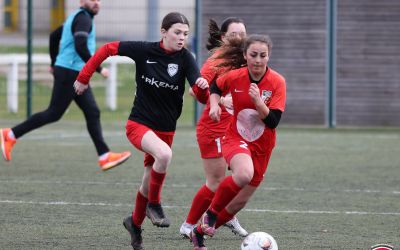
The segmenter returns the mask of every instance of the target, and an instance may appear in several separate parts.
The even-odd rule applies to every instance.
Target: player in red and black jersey
[[[234,113],[233,118],[222,142],[222,152],[231,169],[232,175],[225,178],[218,187],[212,200],[209,208],[202,218],[200,223],[191,233],[192,242],[196,249],[206,249],[203,240],[203,234],[214,236],[216,223],[221,212],[226,206],[235,200],[238,205],[235,212],[243,208],[263,179],[273,149],[276,141],[276,128],[285,109],[286,95],[286,86],[285,79],[278,73],[267,66],[272,47],[272,43],[268,36],[258,35],[250,35],[245,41],[243,55],[247,62],[247,67],[240,68],[229,72],[218,78],[215,84],[211,84],[210,109],[209,116],[215,121],[220,121],[221,109],[219,102],[220,96],[230,92],[232,96]]]
[[[134,211],[124,221],[124,225],[131,235],[131,244],[134,249],[143,249],[142,243],[141,226],[146,215],[150,218],[153,224],[159,227],[168,227],[171,223],[165,215],[161,205],[161,190],[172,155],[171,146],[176,127],[177,120],[181,114],[185,87],[185,79],[187,79],[193,91],[200,102],[204,103],[209,99],[208,83],[205,79],[200,77],[200,73],[196,63],[190,52],[184,48],[189,32],[189,22],[185,16],[175,11],[166,15],[162,22],[161,30],[162,40],[158,42],[115,42],[109,43],[100,48],[84,67],[80,73],[75,84],[76,93],[80,94],[87,88],[89,80],[94,71],[107,57],[117,55],[130,57],[136,63],[136,93],[133,107],[126,126],[127,137],[134,146],[145,153],[144,165],[145,169],[141,185],[137,194]]]
[[[190,233],[209,206],[219,184],[225,176],[226,168],[226,162],[222,154],[222,139],[233,117],[232,104],[232,99],[228,93],[220,98],[221,113],[220,122],[216,123],[209,117],[210,103],[207,103],[197,124],[196,133],[206,179],[206,183],[201,186],[194,197],[189,212],[185,221],[181,226],[180,230],[180,234],[186,237],[190,237]],[[221,45],[228,43],[240,43],[242,39],[246,36],[246,29],[242,19],[234,17],[228,17],[222,23],[220,29],[214,20],[210,18],[209,27],[209,35],[207,49],[213,52],[203,65],[200,72],[202,76],[210,83],[214,81],[230,69],[239,67],[241,65],[237,65],[226,67],[221,67],[218,65],[229,59],[218,58],[221,52]],[[225,225],[229,227],[234,233],[242,237],[247,236],[247,231],[242,228],[237,218],[232,215],[228,206],[221,214],[219,218],[224,218],[225,222],[228,221]],[[217,221],[217,227],[221,225]]]

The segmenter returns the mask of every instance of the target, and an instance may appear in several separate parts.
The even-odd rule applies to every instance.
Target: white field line
[[[259,213],[273,213],[296,214],[333,214],[356,215],[365,215],[396,216],[400,216],[400,212],[377,212],[355,211],[326,211],[304,210],[281,210],[259,209],[243,209],[242,211],[248,212]],[[35,201],[13,200],[0,200],[0,203],[5,204],[24,204],[33,205],[56,206],[99,206],[122,207],[132,207],[132,204],[113,203],[101,203],[103,202],[91,203],[70,202],[62,201],[46,201],[48,202],[40,201]],[[171,209],[187,209],[190,207],[184,206],[168,206],[166,205],[162,208]]]
[[[134,182],[108,182],[86,181],[57,181],[35,180],[1,180],[0,178],[0,183],[19,184],[41,184],[72,185],[90,185],[127,186],[135,186],[139,187],[140,183]],[[270,187],[259,187],[259,190],[274,191],[285,191],[308,192],[332,192],[355,193],[370,193],[400,195],[400,190],[384,191],[380,190],[360,189],[344,189],[340,190],[328,189],[310,189],[300,188]],[[171,188],[199,188],[199,185],[189,185],[184,183],[182,184],[165,184],[164,187]]]
[[[90,138],[88,133],[86,130],[78,132],[76,129],[55,129],[51,130],[39,130],[33,134],[29,134],[23,138],[36,139],[34,140],[40,139],[44,140],[48,139],[69,138],[78,138],[85,137]],[[382,131],[381,133],[378,132],[370,134],[366,133],[354,134],[354,136],[358,138],[379,139],[389,139],[391,140],[400,139],[400,134],[396,133]],[[103,130],[103,134],[107,136],[125,136],[125,132],[122,126],[119,130]],[[298,135],[303,136],[306,132],[302,131],[297,133],[292,132],[282,133],[282,131],[280,137],[284,138],[286,136],[296,136]],[[329,138],[337,136],[346,136],[346,134],[334,134],[336,135],[328,134],[320,134],[318,138]],[[181,135],[188,133],[191,134],[195,134],[195,132],[179,131],[179,128],[177,132]]]

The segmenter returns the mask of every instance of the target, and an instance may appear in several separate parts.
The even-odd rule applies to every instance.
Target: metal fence
[[[169,11],[180,11],[189,18],[192,30],[190,44],[194,46],[194,31],[197,8],[201,33],[199,44],[202,50],[199,57],[201,62],[208,56],[205,48],[208,19],[213,18],[219,22],[229,16],[237,16],[244,19],[249,33],[262,33],[270,35],[274,43],[270,66],[284,75],[287,81],[287,107],[281,123],[288,124],[327,125],[327,101],[330,94],[327,82],[327,63],[330,59],[328,52],[328,27],[329,4],[335,3],[336,9],[336,52],[336,68],[332,69],[336,76],[335,83],[336,102],[331,108],[336,111],[335,119],[338,126],[400,126],[400,42],[400,14],[400,1],[392,0],[373,1],[375,0],[355,1],[333,0],[254,0],[250,1],[236,0],[173,0],[169,1],[153,0],[120,0],[116,1],[102,1],[102,10],[95,20],[99,44],[113,40],[158,40],[158,27],[162,17]],[[23,52],[26,45],[26,35],[27,1],[10,0],[0,1],[0,54]],[[67,15],[78,7],[79,0],[34,0],[33,5],[33,44],[36,52],[47,53],[48,34]],[[128,110],[133,98],[134,85],[133,74],[134,66],[124,66],[118,72],[117,112],[109,113],[111,117],[121,109]],[[46,66],[34,65],[33,69],[34,79],[33,99],[34,111],[45,107],[48,99],[46,88],[51,88],[51,79]],[[0,119],[12,117],[7,110],[7,77],[11,70],[10,66],[0,66]],[[19,70],[19,114],[24,114],[25,85],[24,81],[25,69],[22,65]],[[105,96],[106,82],[95,78],[94,85],[99,92],[98,102],[104,109],[108,110]],[[195,108],[191,99],[186,98],[185,103],[186,112],[192,112]],[[182,119],[193,125],[193,118]]]

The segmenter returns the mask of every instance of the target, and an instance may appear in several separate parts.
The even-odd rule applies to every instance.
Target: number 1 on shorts
[[[221,153],[222,152],[221,145],[221,138],[216,138],[215,141],[216,141],[218,153]]]

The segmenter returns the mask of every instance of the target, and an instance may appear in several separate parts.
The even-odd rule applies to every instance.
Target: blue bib
[[[91,15],[85,10],[81,9],[74,13],[69,16],[63,25],[63,30],[61,39],[60,44],[59,54],[57,56],[56,60],[55,65],[70,69],[77,71],[81,70],[85,64],[85,63],[78,54],[75,49],[74,41],[74,37],[72,31],[72,24],[75,17],[79,13],[83,12],[87,15]],[[88,37],[87,44],[90,54],[93,55],[95,51],[96,47],[95,34],[95,26],[92,18],[92,28],[90,33]]]

